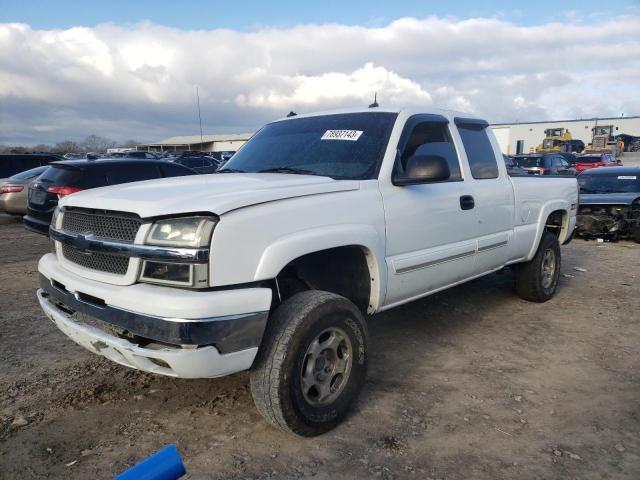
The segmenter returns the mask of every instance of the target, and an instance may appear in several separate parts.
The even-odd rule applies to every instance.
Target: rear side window
[[[462,119],[456,118],[456,122],[468,159],[472,175],[474,179],[494,179],[498,177],[499,172],[497,163],[492,146],[486,132],[487,123],[479,121]]]
[[[53,165],[44,172],[39,178],[39,182],[54,185],[70,186],[83,187],[81,184],[81,172],[78,168],[67,167],[59,165]]]
[[[161,178],[160,170],[157,165],[152,163],[148,164],[141,164],[116,164],[112,166],[107,173],[107,181],[109,185],[155,179]]]
[[[20,181],[23,180],[27,180],[35,177],[43,173],[48,167],[46,166],[42,166],[32,169],[28,170],[24,172],[19,173],[10,177],[10,180]]]

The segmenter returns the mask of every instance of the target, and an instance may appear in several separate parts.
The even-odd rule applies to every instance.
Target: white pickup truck
[[[73,341],[120,364],[146,371],[181,378],[212,378],[249,369],[252,394],[259,412],[276,427],[305,437],[323,433],[338,424],[358,394],[365,378],[368,354],[366,317],[511,265],[517,292],[524,299],[543,303],[554,295],[560,270],[560,245],[572,239],[579,192],[575,178],[510,178],[498,147],[486,121],[453,112],[369,109],[301,115],[268,123],[216,174],[170,178],[96,189],[63,197],[49,228],[55,251],[39,261],[40,285],[37,295],[46,315]]]

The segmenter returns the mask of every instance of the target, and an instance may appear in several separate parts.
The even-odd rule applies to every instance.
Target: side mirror
[[[424,183],[444,181],[450,179],[450,170],[447,162],[444,157],[437,155],[414,155],[408,159],[405,173],[393,176],[393,185],[401,186]]]

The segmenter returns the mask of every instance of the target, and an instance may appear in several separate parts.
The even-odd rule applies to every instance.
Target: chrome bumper
[[[182,378],[214,378],[250,369],[259,348],[254,347],[222,355],[218,349],[212,346],[191,349],[164,347],[166,348],[147,348],[125,339],[107,333],[95,327],[78,322],[69,314],[51,302],[51,298],[42,290],[38,290],[37,297],[44,312],[56,325],[61,331],[75,342],[90,351],[105,357],[121,365],[153,373]]]
[[[86,294],[68,291],[65,286],[40,274],[40,290],[38,296],[43,298],[53,305],[60,304],[64,309],[80,312],[127,331],[139,337],[173,345],[214,345],[222,354],[257,347],[261,341],[268,317],[268,311],[194,319],[185,319],[153,316],[139,313],[108,305],[102,299]]]

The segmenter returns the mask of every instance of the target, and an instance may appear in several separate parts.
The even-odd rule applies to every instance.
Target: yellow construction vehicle
[[[551,128],[544,131],[545,135],[542,144],[536,147],[536,153],[548,153],[560,151],[564,151],[564,146],[568,141],[572,140],[572,136],[568,130],[564,128]]]
[[[615,157],[619,157],[624,149],[624,142],[621,140],[616,140],[613,135],[614,125],[604,125],[598,126],[597,124],[592,130],[592,141],[587,146],[584,151],[584,153],[610,153]]]

